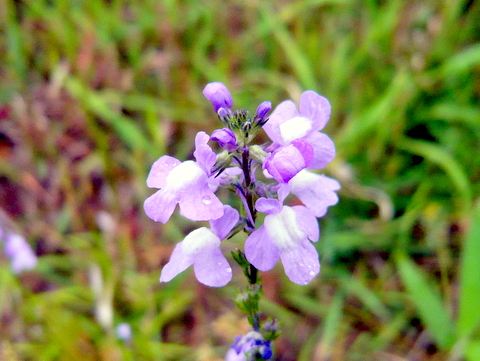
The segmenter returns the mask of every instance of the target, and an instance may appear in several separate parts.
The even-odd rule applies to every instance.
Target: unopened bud
[[[207,84],[203,91],[204,96],[211,102],[216,112],[221,108],[231,109],[233,105],[233,100],[231,95],[229,91],[223,83],[217,82],[214,82]]]
[[[249,153],[250,157],[256,161],[257,163],[262,164],[264,163],[267,153],[258,145],[253,145],[249,147]]]
[[[224,129],[218,129],[213,132],[211,137],[210,139],[214,141],[217,141],[221,147],[225,149],[230,151],[235,149],[237,145],[236,143],[236,139],[235,135],[232,130],[231,130],[227,128],[222,128]]]
[[[263,101],[257,108],[256,113],[256,117],[260,118],[261,119],[265,118],[265,117],[270,111],[272,107],[271,102],[267,101]]]

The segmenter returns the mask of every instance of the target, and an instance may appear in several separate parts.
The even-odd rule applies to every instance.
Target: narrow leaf
[[[476,208],[472,218],[469,232],[466,237],[461,256],[460,273],[460,286],[458,328],[459,333],[463,336],[467,335],[474,330],[476,326],[480,325],[480,284],[479,280],[480,274],[480,264],[479,260],[480,252],[480,202]]]
[[[440,348],[447,349],[452,345],[453,337],[453,323],[451,318],[444,308],[442,303],[442,299],[439,293],[431,287],[430,283],[426,279],[425,275],[420,268],[407,258],[405,254],[400,252],[396,254],[396,260],[401,278],[406,287],[408,293],[413,304],[417,310],[420,318],[433,339]]]

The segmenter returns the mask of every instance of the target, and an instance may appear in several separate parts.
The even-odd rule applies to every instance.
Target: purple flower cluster
[[[226,355],[225,361],[246,361],[250,359],[259,360],[270,360],[273,355],[271,344],[271,342],[264,339],[260,332],[255,331],[251,331],[245,335],[237,336],[233,345],[231,346]]]
[[[163,156],[154,163],[147,179],[147,186],[159,189],[145,201],[144,207],[147,215],[154,220],[165,223],[169,220],[178,204],[182,216],[194,221],[210,221],[210,228],[202,227],[191,232],[175,248],[170,260],[162,271],[160,281],[167,282],[192,265],[198,280],[208,286],[223,286],[229,282],[232,276],[232,269],[219,247],[223,241],[242,229],[249,234],[245,243],[245,258],[260,271],[269,271],[280,259],[288,277],[297,284],[307,284],[319,273],[320,267],[317,251],[312,243],[319,239],[318,217],[325,215],[327,208],[339,201],[336,192],[341,186],[336,180],[311,171],[324,168],[335,157],[335,148],[331,139],[320,131],[328,122],[330,115],[330,106],[328,100],[312,91],[305,91],[300,98],[299,108],[290,100],[280,103],[268,118],[271,107],[270,101],[261,103],[252,117],[245,109],[233,110],[233,99],[227,88],[221,82],[207,84],[203,92],[205,96],[212,104],[224,126],[214,131],[211,136],[199,131],[195,139],[194,160],[181,161],[169,156]],[[229,205],[224,205],[215,193],[220,187],[226,187],[235,191],[244,205],[242,215]],[[262,128],[272,142],[262,146],[251,143]],[[286,199],[291,194],[299,198],[303,205],[290,206]],[[217,155],[209,145],[209,141],[216,142],[221,149]],[[255,226],[257,213],[264,213],[263,224]]]

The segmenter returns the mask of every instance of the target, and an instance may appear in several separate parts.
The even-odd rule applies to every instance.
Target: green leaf
[[[444,350],[449,348],[452,344],[454,339],[453,330],[453,322],[443,306],[441,295],[433,288],[427,280],[423,271],[410,260],[408,258],[405,253],[397,252],[395,256],[401,278],[405,285],[410,298],[418,312],[419,316],[437,345]]]
[[[460,267],[460,284],[459,307],[459,314],[457,326],[459,333],[463,336],[467,335],[480,325],[480,283],[479,279],[480,275],[480,263],[478,258],[480,254],[480,202],[476,208],[472,217],[470,229],[466,237],[462,251]]]

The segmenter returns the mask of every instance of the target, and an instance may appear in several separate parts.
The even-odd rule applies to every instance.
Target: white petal
[[[275,214],[269,215],[265,217],[264,224],[265,228],[273,243],[274,243],[282,250],[294,247],[304,239],[306,238],[305,232],[301,229],[297,223],[297,214],[293,209],[285,205],[280,212]]]
[[[286,121],[279,126],[281,136],[285,144],[289,144],[296,139],[302,138],[310,132],[312,128],[312,120],[304,117],[297,116],[293,118]]]
[[[215,248],[219,246],[221,241],[209,228],[203,227],[193,231],[186,236],[182,243],[182,251],[189,256],[193,256],[206,249]]]

